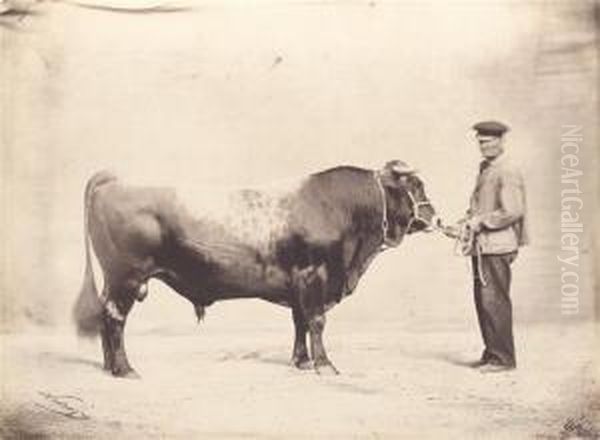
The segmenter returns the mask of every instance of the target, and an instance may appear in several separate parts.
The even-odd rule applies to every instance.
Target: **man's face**
[[[478,134],[477,138],[482,156],[487,159],[492,159],[500,155],[503,151],[503,138],[498,136],[484,135]]]

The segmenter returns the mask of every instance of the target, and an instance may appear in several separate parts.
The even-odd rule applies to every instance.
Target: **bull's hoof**
[[[148,293],[148,288],[147,284],[141,284],[139,288],[135,293],[135,299],[139,302],[141,302],[147,297]]]
[[[339,370],[330,362],[327,362],[323,363],[315,363],[314,367],[315,371],[318,375],[329,376],[335,376],[340,374]]]
[[[123,367],[115,366],[117,367],[113,367],[112,372],[113,376],[121,378],[134,379],[139,379],[140,375],[132,368],[128,366],[121,366]]]
[[[314,368],[313,362],[307,357],[299,359],[293,358],[291,362],[293,366],[301,370],[309,370]]]
[[[203,305],[197,304],[194,307],[195,313],[197,318],[197,322],[199,323],[204,319],[205,315],[205,308]]]

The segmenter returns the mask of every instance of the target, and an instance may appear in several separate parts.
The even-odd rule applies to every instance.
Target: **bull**
[[[238,298],[259,298],[291,309],[295,332],[291,363],[299,369],[312,368],[318,373],[339,373],[327,356],[322,339],[328,310],[354,291],[360,278],[376,255],[385,249],[397,246],[406,234],[433,229],[435,212],[415,171],[402,161],[390,161],[380,171],[343,166],[312,174],[300,181],[252,189],[176,188],[133,186],[104,171],[92,176],[86,186],[84,198],[84,235],[86,262],[83,285],[73,310],[78,333],[83,337],[100,334],[104,358],[104,368],[116,376],[137,376],[127,358],[124,342],[124,329],[128,315],[135,302],[143,300],[147,294],[149,279],[159,279],[192,303],[199,320],[207,307],[216,301]],[[102,291],[99,295],[93,274],[92,255],[97,258],[104,280]],[[310,337],[310,352],[306,342],[307,332]]]

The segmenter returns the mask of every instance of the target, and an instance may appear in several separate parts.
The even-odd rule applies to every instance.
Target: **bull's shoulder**
[[[364,169],[353,167],[339,167],[312,175],[305,182],[292,202],[291,215],[292,222],[305,229],[309,237],[319,242],[337,240],[340,236],[350,233],[362,224],[375,208],[374,201],[379,194],[372,172]]]

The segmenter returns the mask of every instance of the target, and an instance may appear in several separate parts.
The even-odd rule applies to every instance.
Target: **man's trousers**
[[[512,311],[512,305],[510,297],[511,273],[511,264],[516,259],[517,251],[505,254],[472,256],[472,263],[474,282],[474,297],[479,324],[485,347],[481,360],[487,363],[499,364],[512,367],[516,366],[513,332]]]

